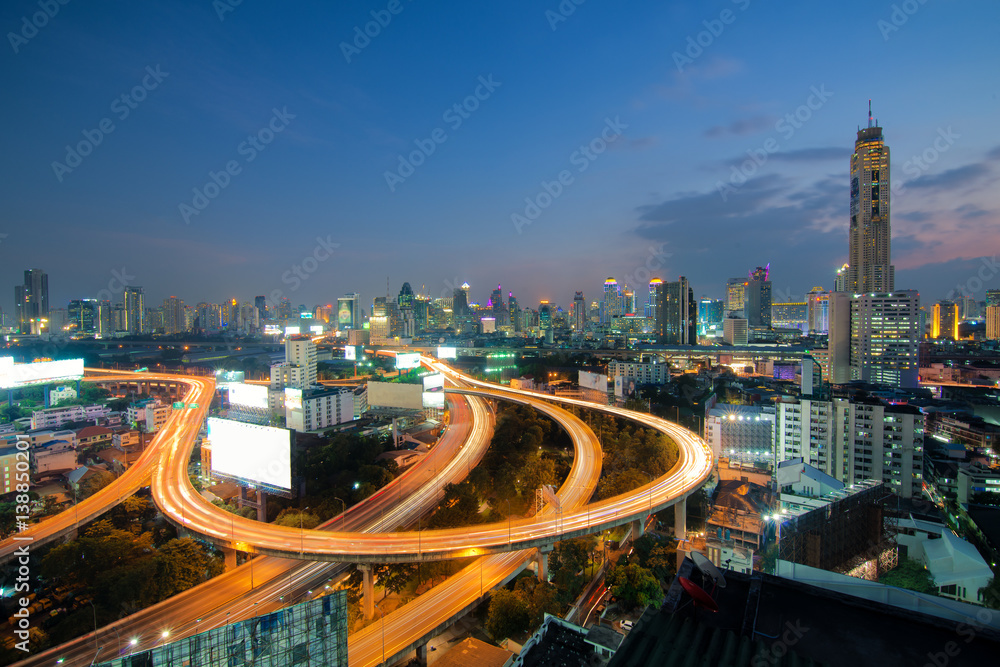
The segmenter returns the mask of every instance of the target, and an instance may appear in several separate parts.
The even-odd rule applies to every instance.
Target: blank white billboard
[[[437,349],[437,357],[440,359],[457,359],[457,348],[453,347],[439,346]]]
[[[396,355],[395,368],[399,370],[406,370],[416,368],[420,366],[420,359],[421,355],[418,353],[399,353]]]
[[[323,334],[325,329],[323,325],[311,325],[309,328],[311,333],[316,334]]]
[[[344,348],[344,360],[357,360],[357,349],[354,345],[349,345]]]
[[[13,364],[13,357],[4,357],[0,364],[0,388],[13,388],[80,379],[84,373],[84,359],[79,359],[52,361],[23,364]]]
[[[291,431],[281,428],[262,426],[218,418],[208,418],[208,439],[211,446],[211,468],[213,473],[226,477],[287,492],[292,489],[291,470]]]
[[[230,405],[237,405],[266,410],[269,408],[268,395],[268,387],[263,385],[251,385],[239,383],[233,383],[228,385]]]
[[[368,391],[368,403],[371,408],[396,408],[420,410],[424,407],[422,398],[423,388],[421,384],[412,384],[377,382],[369,381],[367,385]]]
[[[285,326],[284,332],[286,336],[295,335],[299,335],[301,332],[301,326]]]
[[[423,377],[423,390],[422,399],[424,408],[434,408],[443,409],[445,401],[444,384],[444,378],[443,374],[438,373]]]

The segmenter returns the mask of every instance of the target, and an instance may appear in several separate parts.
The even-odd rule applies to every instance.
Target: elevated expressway
[[[164,641],[162,633],[167,632],[171,642],[202,631],[276,610],[324,588],[330,580],[343,574],[349,565],[340,563],[307,561],[266,557],[258,557],[198,586],[99,629],[17,663],[17,667],[54,664],[59,659],[64,667],[91,665],[98,646],[103,646],[99,661],[143,651]],[[450,422],[442,439],[419,463],[376,493],[323,524],[323,528],[370,532],[411,524],[435,507],[445,486],[459,481],[482,457],[489,445],[492,419],[484,400],[449,397]],[[179,376],[169,376],[171,381],[183,381]],[[120,380],[136,381],[134,375]],[[132,637],[138,641],[136,645],[129,644]]]

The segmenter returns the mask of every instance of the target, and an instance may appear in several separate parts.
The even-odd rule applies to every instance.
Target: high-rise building
[[[890,152],[884,141],[882,128],[872,121],[870,102],[868,127],[858,130],[855,148],[850,161],[850,183],[851,193],[847,290],[853,293],[889,293],[894,291],[894,268],[891,263],[890,243],[891,239],[890,210]]]
[[[725,302],[721,300],[702,298],[698,304],[698,320],[699,334],[707,336],[718,337],[722,335],[722,327],[725,310]]]
[[[19,333],[26,334],[37,334],[41,333],[48,316],[49,308],[48,278],[46,273],[40,269],[30,269],[24,271],[24,284],[15,287],[15,315]]]
[[[521,312],[517,300],[510,291],[508,297],[508,312],[511,325],[515,332],[521,332],[523,327]]]
[[[732,278],[727,282],[726,291],[726,315],[735,315],[738,317],[744,317],[743,313],[747,280],[744,278]]]
[[[943,300],[934,305],[933,310],[933,316],[931,328],[931,337],[936,339],[940,338],[958,340],[959,337],[958,328],[960,320],[959,315],[959,305],[953,301]]]
[[[656,314],[656,296],[658,286],[662,284],[663,280],[659,278],[653,278],[648,285],[648,291],[646,299],[646,303],[644,309],[644,316],[651,320],[655,320]]]
[[[575,291],[572,309],[572,327],[574,331],[578,333],[583,332],[587,322],[586,311],[586,304],[583,292]]]
[[[808,301],[798,302],[771,303],[771,318],[772,326],[778,328],[796,328],[806,332],[808,331],[809,322],[808,311]]]
[[[750,327],[770,327],[772,321],[771,304],[772,306],[771,285],[769,278],[769,264],[765,267],[758,267],[749,273],[748,279],[744,286],[744,298],[743,313]]]
[[[125,331],[130,335],[138,335],[147,331],[143,288],[138,286],[125,287],[124,294],[125,326]]]
[[[370,339],[371,344],[376,345],[383,345],[388,343],[391,338],[389,309],[386,297],[376,297],[373,303],[372,310],[372,314],[369,319]]]
[[[1000,306],[1000,289],[991,289],[986,291],[986,306]]]
[[[697,343],[697,306],[694,300],[693,291],[686,278],[682,276],[675,282],[666,282],[659,285],[656,297],[657,315],[654,321],[654,330],[661,343],[667,345],[693,345]]]
[[[808,311],[808,329],[809,333],[824,334],[828,333],[829,327],[829,301],[830,295],[821,287],[817,286],[812,288],[810,292],[806,294],[806,298]]]
[[[992,305],[986,307],[986,338],[990,340],[996,340],[1000,339],[1000,305]]]
[[[348,293],[344,296],[338,298],[337,313],[337,324],[340,330],[358,329],[362,326],[360,314],[360,295],[357,293]]]
[[[723,339],[727,344],[737,346],[744,346],[748,344],[749,336],[747,319],[733,316],[727,316],[723,322]]]
[[[309,335],[294,335],[285,338],[285,363],[288,367],[287,376],[285,380],[285,386],[306,390],[317,381],[317,354],[315,344]]]
[[[904,388],[915,388],[918,383],[918,353],[921,334],[919,314],[919,294],[915,291],[899,291],[891,293],[873,293],[859,294],[833,293],[830,300],[829,381],[835,384],[855,380]]]
[[[624,304],[623,307],[624,312],[623,315],[634,315],[636,312],[636,301],[635,292],[627,286],[623,293]]]
[[[850,274],[849,270],[850,268],[848,264],[844,264],[837,271],[834,278],[834,285],[833,292],[849,292],[849,278]]]
[[[163,326],[165,333],[170,334],[182,333],[185,329],[184,301],[175,296],[171,296],[164,299],[162,308],[163,316]]]
[[[613,277],[609,277],[604,284],[600,318],[601,324],[610,324],[614,318],[624,316],[624,297],[620,286]]]
[[[73,333],[80,334],[94,334],[98,332],[99,315],[98,302],[94,299],[77,299],[69,302],[67,310],[68,312],[68,323]]]
[[[267,313],[266,296],[259,295],[255,297],[254,304],[258,311],[258,319],[262,322],[267,319]]]
[[[552,331],[553,325],[552,306],[548,300],[541,300],[538,311],[539,323],[538,325],[544,337],[546,331]]]

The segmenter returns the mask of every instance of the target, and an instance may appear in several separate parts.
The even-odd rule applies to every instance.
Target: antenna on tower
[[[872,128],[873,127],[871,105],[871,99],[869,99],[869,103],[868,122],[868,128]]]

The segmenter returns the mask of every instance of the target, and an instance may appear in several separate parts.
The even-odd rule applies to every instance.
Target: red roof
[[[105,427],[94,425],[96,426],[87,426],[77,431],[77,437],[81,439],[90,438],[97,436],[112,436],[112,430]]]

